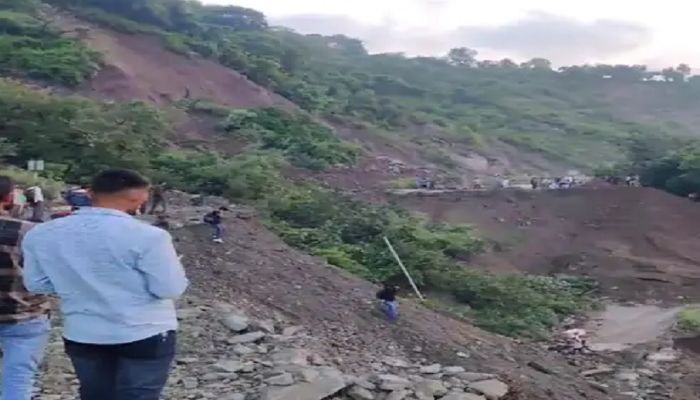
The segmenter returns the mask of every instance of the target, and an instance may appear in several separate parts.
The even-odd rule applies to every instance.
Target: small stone
[[[448,367],[444,367],[442,371],[445,375],[450,376],[466,372],[464,368],[460,366],[450,366]]]
[[[470,356],[469,354],[462,352],[458,352],[456,353],[457,357],[464,358],[469,358]]]
[[[215,370],[222,372],[233,373],[241,371],[245,368],[245,365],[239,361],[233,360],[222,360],[213,365]]]
[[[357,385],[353,385],[348,392],[349,397],[354,400],[374,400],[375,398],[373,393],[367,389]]]
[[[379,384],[380,389],[387,391],[392,391],[405,389],[409,386],[411,382],[405,378],[390,374],[383,374],[378,376]]]
[[[467,386],[471,389],[485,396],[489,400],[497,400],[503,397],[508,393],[509,389],[508,385],[496,379],[490,379],[488,380],[471,383]]]
[[[285,336],[294,336],[298,333],[303,330],[303,327],[297,326],[290,326],[292,327],[287,327],[282,330],[282,335]]]
[[[386,398],[386,400],[404,400],[409,394],[410,396],[410,392],[406,390],[398,390],[391,392]]]
[[[431,380],[427,379],[422,381],[415,385],[414,389],[416,397],[420,400],[432,400],[436,397],[444,396],[448,391],[446,387],[442,381],[436,380]]]
[[[312,382],[318,378],[320,374],[320,372],[314,369],[304,369],[299,372],[299,376],[300,375],[302,380],[306,382]]]
[[[398,368],[407,368],[410,366],[408,362],[404,360],[398,358],[392,357],[386,357],[381,361],[386,365]]]
[[[274,334],[275,332],[275,325],[274,321],[270,320],[257,320],[259,321],[255,321],[253,325],[258,329],[265,332],[270,334]]]
[[[232,331],[238,333],[246,330],[249,325],[249,321],[246,317],[234,314],[225,314],[221,319],[221,323]]]
[[[614,368],[607,366],[602,366],[597,368],[588,370],[581,372],[581,375],[585,377],[599,375],[604,374],[608,374],[614,372]]]
[[[308,364],[309,353],[305,350],[299,349],[286,349],[272,354],[272,361],[277,365],[290,365],[307,366]]]
[[[266,336],[264,332],[251,332],[241,335],[239,335],[229,338],[228,341],[229,344],[238,344],[249,343],[258,341],[262,339]]]
[[[497,377],[493,374],[468,372],[464,372],[457,375],[460,379],[468,383],[487,380]]]
[[[182,381],[184,388],[189,390],[196,389],[198,386],[198,382],[197,378],[193,377],[187,377],[182,380]]]
[[[326,361],[319,355],[314,353],[314,354],[311,355],[310,360],[312,364],[317,366],[321,366],[326,364]]]
[[[241,344],[238,344],[234,346],[232,350],[237,354],[242,355],[247,355],[255,353],[255,350],[252,349],[246,346]]]
[[[265,382],[271,385],[280,386],[288,386],[293,384],[294,380],[291,374],[287,373],[283,373],[278,375],[277,375],[266,379]]]
[[[185,365],[197,362],[200,360],[196,357],[183,357],[177,359],[176,363],[181,365]]]
[[[422,374],[439,374],[442,369],[441,365],[439,364],[432,364],[432,365],[420,367],[419,372]]]
[[[222,400],[245,400],[246,395],[238,393],[235,393],[221,399]]]
[[[486,398],[480,395],[472,394],[473,393],[456,392],[452,392],[441,398],[441,400],[487,400]]]
[[[325,399],[339,392],[347,386],[342,376],[335,376],[327,375],[322,377],[311,383],[306,382],[284,387],[268,387],[262,392],[261,400],[320,400]]]

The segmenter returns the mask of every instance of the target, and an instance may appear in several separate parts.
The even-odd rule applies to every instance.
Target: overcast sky
[[[698,20],[700,4],[692,0],[667,0],[660,2],[646,2],[631,0],[489,0],[485,1],[463,0],[203,0],[207,3],[233,4],[257,9],[265,13],[273,24],[287,26],[303,33],[344,34],[362,39],[372,52],[405,52],[411,55],[443,55],[452,47],[465,46],[477,49],[483,58],[496,59],[507,57],[521,60],[539,56],[548,58],[558,64],[593,62],[620,63],[641,63],[655,66],[670,65],[685,62],[696,68],[700,66],[700,24]]]

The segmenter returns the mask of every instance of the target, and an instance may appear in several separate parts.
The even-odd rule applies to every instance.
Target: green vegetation
[[[51,200],[59,197],[61,191],[64,187],[64,182],[41,176],[37,176],[31,172],[14,167],[4,167],[0,166],[0,175],[11,177],[16,183],[25,187],[36,185],[40,185],[47,199]]]
[[[408,57],[401,54],[369,54],[359,40],[341,36],[301,35],[288,30],[269,27],[264,15],[254,10],[233,6],[206,6],[194,1],[172,0],[50,0],[55,4],[71,8],[80,13],[90,12],[100,21],[118,29],[135,32],[158,32],[171,50],[184,54],[198,53],[216,60],[243,73],[256,82],[278,92],[310,112],[343,120],[361,121],[392,130],[418,126],[440,133],[453,140],[482,145],[498,140],[543,153],[550,157],[587,167],[605,163],[626,161],[624,150],[640,137],[690,136],[688,127],[666,123],[668,116],[658,112],[659,123],[636,123],[623,120],[615,114],[616,104],[605,93],[623,88],[650,94],[657,88],[665,88],[664,102],[682,107],[700,101],[700,77],[690,77],[691,70],[686,64],[655,72],[639,65],[591,65],[564,67],[555,71],[548,60],[537,58],[519,65],[508,59],[498,61],[478,60],[476,51],[465,48],[452,49],[444,58]],[[661,82],[646,81],[652,77],[665,80]]]
[[[61,38],[59,33],[50,27],[48,23],[31,14],[32,10],[24,6],[20,9],[26,12],[6,10],[0,9],[0,74],[19,76],[55,82],[69,86],[75,86],[92,76],[98,70],[100,58],[99,54],[88,49],[77,41],[70,39]]]
[[[692,335],[696,334],[700,334],[700,308],[696,307],[690,307],[685,309],[679,314],[677,324],[677,329],[683,333]]]
[[[243,110],[231,112],[223,125],[223,129],[230,133],[256,139],[262,149],[280,150],[290,162],[296,166],[312,169],[320,170],[336,164],[351,164],[355,162],[359,150],[339,140],[330,128],[313,121],[310,117],[300,114],[291,114],[275,109],[268,108],[248,111]]]

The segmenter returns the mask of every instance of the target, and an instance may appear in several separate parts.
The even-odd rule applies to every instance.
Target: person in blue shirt
[[[64,317],[64,337],[65,349],[73,364],[80,383],[80,400],[158,400],[166,382],[175,353],[177,321],[174,300],[182,295],[188,283],[168,232],[131,217],[148,198],[149,182],[136,172],[125,170],[107,170],[97,175],[90,186],[92,207],[82,207],[68,218],[57,219],[38,226],[26,235],[23,248],[25,284],[30,293],[55,294],[60,298],[60,307]]]

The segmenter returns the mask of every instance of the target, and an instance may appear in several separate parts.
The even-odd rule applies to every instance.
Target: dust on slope
[[[83,21],[65,13],[56,12],[50,20],[65,31],[82,31],[87,28],[84,41],[88,46],[104,54],[104,66],[100,71],[89,83],[85,90],[89,94],[111,100],[126,101],[137,99],[164,105],[183,98],[188,95],[192,98],[206,99],[224,105],[242,108],[272,106],[289,108],[294,106],[281,97],[257,85],[242,75],[213,61],[196,56],[187,57],[167,50],[158,38],[142,34],[129,34],[121,33]]]
[[[498,271],[522,271],[541,274],[569,274],[589,276],[600,282],[605,293],[624,300],[650,299],[677,301],[679,296],[689,299],[700,299],[697,288],[700,284],[700,251],[695,242],[700,230],[696,222],[700,217],[700,207],[696,204],[654,189],[605,187],[607,188],[584,188],[561,191],[519,191],[467,192],[447,193],[429,197],[421,196],[393,197],[397,203],[408,208],[425,213],[436,221],[474,224],[486,237],[494,242],[493,250],[471,263]]]
[[[190,227],[177,232],[179,250],[184,256],[183,261],[193,282],[193,295],[229,301],[234,299],[271,308],[308,327],[315,337],[337,350],[335,356],[344,360],[343,364],[359,372],[363,369],[361,354],[386,354],[387,350],[396,353],[401,351],[414,359],[427,358],[447,364],[497,373],[506,378],[519,394],[515,398],[524,400],[553,399],[610,399],[614,397],[591,388],[570,366],[534,346],[521,345],[511,340],[484,332],[466,323],[426,309],[407,300],[402,302],[401,320],[392,326],[373,314],[375,286],[311,257],[291,249],[253,220],[238,220],[227,226],[227,241],[223,246],[212,244],[207,240],[209,232],[203,227]],[[540,372],[527,365],[533,361],[545,366],[551,373]],[[467,358],[457,357],[457,351],[466,354]]]

